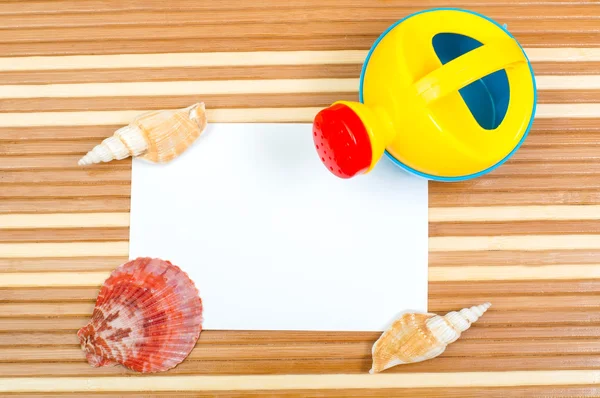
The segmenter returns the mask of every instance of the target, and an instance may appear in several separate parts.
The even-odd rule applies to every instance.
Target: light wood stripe
[[[86,126],[109,125],[121,125],[129,123],[133,118],[148,110],[129,110],[125,111],[104,111],[82,112],[50,112],[28,113],[0,113],[0,127],[58,126]],[[214,123],[225,122],[236,123],[257,122],[311,122],[322,108],[256,108],[252,109],[207,109],[207,114],[209,121]]]
[[[600,205],[580,205],[578,206],[499,206],[487,207],[433,208],[429,208],[429,222],[474,222],[497,221],[551,220],[600,220]]]
[[[0,258],[24,258],[65,257],[119,256],[128,256],[129,242],[120,242],[86,242],[64,243],[0,243]]]
[[[247,66],[268,65],[294,65],[359,64],[363,63],[368,51],[364,50],[337,50],[333,51],[265,51],[243,52],[187,53],[120,54],[116,55],[84,55],[62,56],[0,57],[0,72],[33,70],[40,71],[82,69],[162,68],[183,67]],[[526,53],[531,62],[600,62],[600,48],[526,48]]]
[[[594,104],[538,104],[536,111],[536,119],[539,118],[595,118],[600,116],[600,104],[592,103]]]
[[[271,51],[237,52],[196,53],[136,54],[60,56],[8,57],[0,58],[0,72],[11,71],[42,70],[99,69],[148,68],[197,67],[279,65],[314,65],[337,64],[351,64],[362,63],[366,57],[367,51],[363,50],[340,50],[336,51]],[[588,49],[590,54],[586,53],[592,60],[596,49]],[[600,60],[600,51],[597,58]]]
[[[0,127],[65,126],[87,126],[110,125],[120,125],[129,123],[133,118],[148,110],[129,110],[125,111],[101,111],[79,112],[42,112],[20,113],[0,113]],[[302,122],[311,123],[315,115],[323,108],[251,108],[247,109],[207,109],[208,120],[215,123],[222,122],[238,123],[258,122]],[[600,104],[541,104],[537,106],[536,118],[595,118],[600,117]]]
[[[444,387],[524,386],[543,385],[595,384],[600,380],[600,370],[564,370],[560,371],[471,372],[402,374],[358,375],[313,375],[309,376],[295,375],[255,376],[202,376],[130,377],[125,379],[114,377],[88,378],[82,377],[48,378],[30,378],[0,379],[0,392],[69,392],[156,391],[216,391],[236,389],[242,391],[248,390],[317,389],[399,388]]]
[[[534,235],[516,236],[485,236],[463,237],[433,237],[429,238],[429,248],[430,252],[460,251],[517,250],[533,251],[548,250],[562,250],[595,249],[600,247],[600,234],[596,235],[546,235],[538,236]]]
[[[546,280],[592,279],[600,278],[600,264],[561,264],[559,265],[527,266],[528,265],[516,266],[509,266],[505,265],[497,266],[483,266],[477,265],[471,266],[429,267],[429,282],[468,281],[491,281]]]
[[[535,77],[536,81],[537,90],[596,90],[600,89],[600,75],[583,75],[557,76],[539,75]]]
[[[52,214],[0,214],[0,229],[39,228],[43,229],[48,228],[91,228],[114,227],[129,227],[129,213],[54,213]]]
[[[16,288],[17,287],[46,287],[50,286],[59,287],[86,287],[91,286],[96,287],[101,285],[106,279],[111,272],[47,272],[35,273],[10,273],[0,274],[0,287]]]
[[[191,95],[200,96],[204,95],[245,94],[324,93],[358,92],[359,78],[323,78],[321,79],[281,79],[259,80],[222,80],[146,82],[100,83],[56,84],[34,85],[0,85],[0,98],[12,99],[37,98],[67,98],[141,96],[155,97],[160,96]],[[538,90],[567,90],[600,89],[600,75],[576,75],[574,76],[536,76],[536,82]]]
[[[73,98],[96,97],[143,96],[194,95],[200,97],[204,95],[221,94],[259,94],[306,93],[349,92],[357,92],[359,84],[358,78],[340,78],[338,79],[283,79],[261,80],[230,80],[196,81],[142,82],[108,83],[53,84],[41,85],[8,85],[0,86],[0,98]],[[594,84],[596,79],[592,78],[590,84]],[[575,76],[580,79],[586,76]]]

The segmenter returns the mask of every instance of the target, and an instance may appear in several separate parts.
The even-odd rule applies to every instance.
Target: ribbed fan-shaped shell
[[[458,312],[451,312],[443,316],[433,314],[407,313],[400,316],[380,337],[373,346],[372,351],[373,365],[370,373],[377,373],[397,365],[420,362],[437,357],[445,351],[447,345],[457,340],[463,331],[467,330],[492,304],[486,303],[481,305],[463,309]]]
[[[82,347],[90,364],[95,367],[118,363],[137,372],[161,372],[175,367],[187,357],[196,344],[202,329],[202,303],[195,285],[181,269],[167,261],[149,258],[138,258],[122,265],[115,270],[105,282],[100,291],[90,323],[78,331],[78,336]]]

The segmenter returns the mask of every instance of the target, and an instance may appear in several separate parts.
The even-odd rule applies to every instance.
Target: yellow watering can
[[[395,23],[378,38],[365,60],[360,79],[359,102],[339,101],[318,113],[313,122],[313,139],[320,158],[330,171],[343,179],[371,171],[384,152],[398,165],[408,171],[431,180],[446,181],[459,181],[481,176],[501,165],[518,149],[526,137],[534,118],[537,97],[534,73],[523,49],[507,30],[489,18],[473,12],[459,9],[436,8],[411,15]]]

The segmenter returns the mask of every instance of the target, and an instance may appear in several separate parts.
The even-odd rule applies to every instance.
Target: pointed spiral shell
[[[123,159],[131,156],[140,157],[146,160],[157,163],[165,163],[174,159],[191,146],[204,130],[207,124],[205,108],[204,103],[198,103],[183,109],[147,112],[137,117],[128,125],[116,131],[112,136],[107,138],[97,145],[77,162],[80,166]]]
[[[462,332],[466,330],[484,314],[491,307],[490,302],[457,311],[453,311],[443,316],[432,314],[408,313],[402,315],[388,328],[374,344],[372,350],[373,365],[370,373],[377,373],[397,365],[419,362],[434,358],[443,353],[447,345],[457,340]]]

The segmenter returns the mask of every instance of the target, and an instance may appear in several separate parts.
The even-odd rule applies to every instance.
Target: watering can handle
[[[513,64],[526,61],[523,51],[514,39],[504,39],[483,45],[447,63],[415,82],[413,86],[420,97],[428,104],[451,93],[455,92],[473,82],[494,72],[505,68]]]

